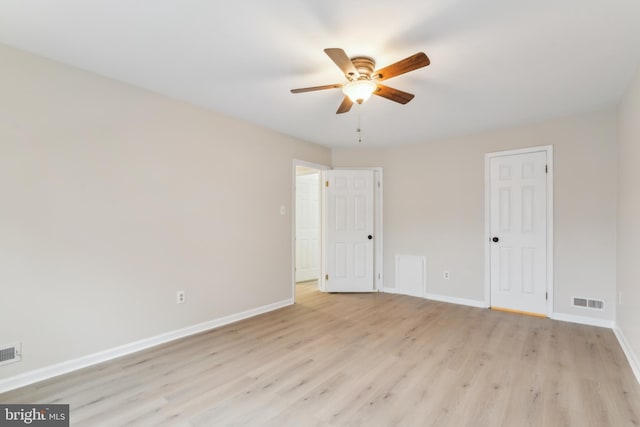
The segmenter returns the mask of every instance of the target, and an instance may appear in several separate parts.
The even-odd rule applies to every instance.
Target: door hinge
[[[329,181],[327,181],[329,180],[325,181],[325,186],[328,187],[329,187]]]
[[[548,165],[545,165],[545,173],[548,173]]]
[[[379,180],[378,182],[377,185],[378,183],[378,188],[381,188],[381,184]]]
[[[545,299],[548,300],[548,292],[546,292],[545,295]]]
[[[325,280],[329,280],[329,276],[327,273],[325,276]]]

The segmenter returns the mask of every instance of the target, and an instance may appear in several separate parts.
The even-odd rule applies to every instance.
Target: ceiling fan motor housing
[[[369,57],[364,56],[352,57],[351,61],[361,77],[365,75],[367,79],[371,79],[371,77],[374,71],[376,63],[374,59]],[[352,76],[346,76],[351,80],[353,79]]]

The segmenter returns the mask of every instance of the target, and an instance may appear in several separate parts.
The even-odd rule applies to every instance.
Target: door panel
[[[320,273],[320,173],[302,175],[296,176],[296,282],[319,279]]]
[[[325,289],[330,292],[368,292],[374,290],[374,282],[373,239],[369,239],[368,235],[373,235],[374,225],[373,217],[374,200],[373,171],[367,170],[335,170],[325,172],[325,180],[329,185],[324,187],[326,194],[327,217],[326,234],[326,259],[327,277],[325,285]]]
[[[490,160],[490,196],[491,272],[491,303],[492,307],[542,314],[547,312],[546,296],[547,290],[547,266],[546,241],[547,237],[546,218],[547,208],[546,181],[546,152],[527,153],[494,157]]]

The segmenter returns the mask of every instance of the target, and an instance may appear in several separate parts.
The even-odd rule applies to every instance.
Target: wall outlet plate
[[[176,304],[182,304],[186,302],[186,295],[184,290],[178,290],[176,294]]]

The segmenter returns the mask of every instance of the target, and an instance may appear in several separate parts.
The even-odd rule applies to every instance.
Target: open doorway
[[[333,170],[326,166],[293,159],[293,207],[292,226],[293,230],[292,255],[292,294],[295,302],[299,295],[317,291],[348,292],[383,292],[383,270],[382,167],[356,168]],[[331,207],[330,194],[345,188],[339,184],[361,175],[366,171],[372,178],[372,183],[367,187],[373,187],[373,216],[367,222],[366,230],[355,230],[365,238],[366,244],[355,245],[353,251],[340,251],[327,254],[331,233],[331,222],[327,217],[339,217],[328,212]],[[371,270],[367,289],[330,288],[328,284],[332,278],[339,285],[338,281],[348,269],[347,265],[352,265],[353,274],[361,275],[362,266],[367,271]],[[354,254],[351,261],[368,254],[358,249],[368,245],[373,245],[373,258],[367,256],[368,262],[354,263],[349,264],[349,253]],[[348,218],[356,219],[366,212],[360,202],[355,204],[350,215],[347,204],[341,204],[342,210],[346,209]],[[326,260],[328,256],[339,264],[333,265]],[[330,185],[336,175],[341,176],[339,180]],[[353,200],[362,201],[362,197],[358,195]],[[340,231],[343,227],[338,227],[333,231]],[[360,185],[355,186],[360,189]]]
[[[294,166],[295,180],[294,205],[294,296],[319,289],[320,279],[322,272],[322,219],[321,171],[327,168],[320,165],[315,165],[300,161],[295,161]]]

